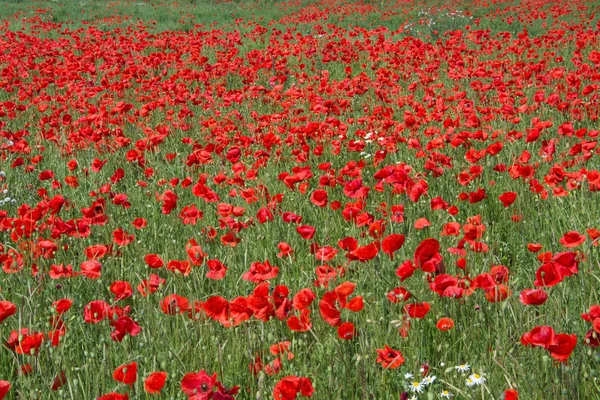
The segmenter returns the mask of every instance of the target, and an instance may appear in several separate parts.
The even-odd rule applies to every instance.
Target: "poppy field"
[[[328,399],[600,399],[600,31],[600,3],[593,1],[508,0],[394,1],[300,0],[280,1],[66,2],[6,1],[0,15],[0,399],[254,399],[259,400]]]

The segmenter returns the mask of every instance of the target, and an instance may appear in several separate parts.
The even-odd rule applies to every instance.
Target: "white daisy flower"
[[[424,387],[422,383],[420,382],[416,382],[416,381],[411,384],[410,389],[413,393],[422,393]]]
[[[466,381],[466,385],[467,387],[471,387],[475,385],[475,382],[470,378],[469,377]]]
[[[436,376],[426,376],[421,383],[425,386],[427,386],[431,384],[436,380]]]
[[[412,373],[408,372],[404,375],[404,378],[408,380],[412,379],[414,375]]]
[[[455,367],[455,368],[458,372],[465,373],[469,371],[470,369],[470,365],[467,363],[460,365]]]
[[[470,378],[474,383],[475,385],[479,385],[484,383],[486,380],[484,377],[478,374],[473,374],[469,376],[469,380]]]
[[[449,399],[454,396],[454,395],[447,390],[443,390],[440,395],[441,398]]]

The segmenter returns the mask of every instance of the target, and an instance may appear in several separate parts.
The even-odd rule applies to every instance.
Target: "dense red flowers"
[[[288,376],[283,378],[278,382],[276,384],[273,391],[273,396],[275,400],[295,400],[298,396],[311,397],[314,392],[314,389],[310,380],[310,379],[304,377]]]
[[[386,369],[394,369],[399,367],[404,364],[405,360],[401,352],[393,349],[386,345],[385,344],[384,349],[377,349],[378,356],[376,362],[381,364],[382,367]]]
[[[532,347],[537,346],[542,347],[549,351],[551,356],[557,361],[562,362],[566,362],[570,356],[576,345],[577,341],[577,336],[573,334],[556,334],[552,328],[548,326],[539,326],[534,328],[529,332],[524,333],[521,338],[521,342],[523,345]]]

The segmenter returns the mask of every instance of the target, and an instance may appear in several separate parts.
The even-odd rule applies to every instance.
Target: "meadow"
[[[353,1],[346,0],[236,1],[2,1],[0,15],[0,399],[130,399],[255,400],[564,399],[600,399],[600,146],[600,1],[553,2],[549,0]]]

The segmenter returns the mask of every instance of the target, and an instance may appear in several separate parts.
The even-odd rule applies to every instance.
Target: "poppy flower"
[[[518,392],[514,389],[508,389],[504,391],[504,400],[518,400],[519,396],[518,397]]]
[[[538,244],[536,244],[528,243],[527,245],[528,251],[533,252],[531,253],[536,253],[540,251],[542,249],[542,245]]]
[[[130,283],[125,281],[115,281],[110,285],[110,290],[115,296],[115,301],[123,300],[133,295],[133,290]]]
[[[294,315],[289,318],[286,322],[289,328],[293,331],[304,332],[310,330],[312,327],[310,316],[311,311],[307,308],[305,308],[300,311],[300,317]]]
[[[401,352],[397,350],[391,349],[388,345],[384,345],[384,349],[376,349],[378,356],[376,362],[380,364],[385,369],[394,369],[399,367],[404,364],[405,360]]]
[[[573,248],[578,246],[585,242],[586,238],[585,236],[575,231],[571,231],[569,232],[564,234],[559,241],[562,245],[568,248]]]
[[[137,362],[130,362],[132,363],[120,365],[113,373],[113,379],[119,382],[123,383],[127,385],[131,385],[136,382],[137,378]]]
[[[577,340],[577,336],[574,334],[558,334],[555,339],[555,343],[548,346],[547,349],[552,357],[557,361],[565,363],[568,359],[576,346]]]
[[[81,271],[80,274],[90,279],[97,279],[101,277],[101,273],[102,265],[99,261],[95,260],[88,260],[81,263],[80,267]]]
[[[111,393],[106,394],[97,398],[96,400],[129,400],[129,397],[127,393],[123,394],[120,394],[115,392],[111,392]]]
[[[404,302],[409,300],[411,296],[410,292],[406,289],[402,287],[398,287],[387,293],[386,297],[393,303]]]
[[[250,270],[246,272],[242,275],[242,279],[255,283],[260,283],[267,280],[275,278],[278,274],[279,268],[275,266],[272,266],[268,260],[267,260],[262,263],[260,262],[253,262],[250,267]]]
[[[280,251],[277,255],[280,258],[289,257],[293,254],[293,250],[289,244],[284,242],[280,242],[277,246]]]
[[[389,256],[392,261],[393,259],[394,253],[401,248],[405,240],[405,236],[401,234],[390,234],[383,239],[381,246],[383,252]]]
[[[58,314],[62,314],[69,310],[70,309],[73,302],[69,299],[61,299],[52,303],[52,308],[53,306]],[[0,317],[0,321],[1,323],[1,319]],[[1,310],[1,305],[0,308]]]
[[[119,246],[125,246],[129,244],[135,240],[135,236],[133,234],[129,234],[129,233],[120,228],[113,231],[113,242]]]
[[[431,224],[427,219],[427,218],[424,217],[416,220],[414,224],[414,228],[418,230],[422,230],[432,225]]]
[[[404,309],[410,318],[417,319],[421,319],[425,317],[429,312],[431,308],[430,304],[427,302],[420,303],[413,303],[405,305]]]
[[[517,197],[517,193],[515,192],[506,192],[499,196],[499,199],[502,203],[505,208],[509,207],[515,201]]]
[[[228,269],[220,260],[217,259],[207,260],[206,265],[209,271],[206,273],[206,277],[210,279],[216,280],[220,280],[224,278]]]
[[[8,301],[0,301],[0,323],[1,323],[7,318],[15,314],[16,314],[17,310],[16,306],[12,303]]]
[[[206,400],[210,399],[217,380],[216,381],[217,375],[216,373],[210,376],[202,369],[200,372],[196,373],[192,372],[185,375],[182,380],[180,385],[183,392],[185,394],[191,399],[198,400]]]
[[[109,308],[110,308],[109,304],[102,300],[98,300],[88,303],[84,308],[84,321],[87,323],[98,323],[108,316]]]
[[[172,294],[165,297],[161,304],[161,308],[164,313],[169,315],[180,314],[185,313],[189,308],[189,302],[187,298],[180,296],[176,294]]]
[[[320,207],[322,208],[327,206],[328,200],[328,196],[326,191],[321,189],[316,189],[311,195],[310,200],[315,206]]]
[[[306,240],[310,240],[314,237],[316,230],[314,227],[306,225],[302,225],[297,227],[296,226],[296,231],[299,233],[302,238]]]
[[[436,239],[430,238],[422,241],[419,245],[415,251],[414,256],[414,264],[419,267],[425,272],[434,272],[438,265],[442,263],[442,258],[440,254],[439,255],[440,245]]]
[[[315,257],[317,260],[327,262],[325,261],[330,261],[335,258],[338,252],[339,251],[330,246],[319,247],[315,252]]]
[[[357,334],[357,332],[353,323],[349,322],[343,322],[338,328],[338,336],[340,339],[347,340],[352,340]]]
[[[541,305],[545,303],[548,298],[548,294],[542,289],[525,289],[520,293],[519,298],[520,302],[525,305]]]
[[[401,283],[402,282],[412,276],[414,272],[418,269],[410,260],[407,260],[396,269],[396,274],[400,279]]]
[[[446,317],[441,317],[438,321],[435,327],[441,331],[447,331],[455,327],[454,321],[450,318]]]
[[[365,246],[361,246],[352,251],[348,255],[349,260],[357,260],[361,262],[365,262],[370,260],[377,256],[379,249],[379,242],[373,242]]]
[[[306,288],[301,290],[294,296],[293,301],[293,307],[297,310],[301,310],[306,308],[310,306],[316,297],[310,288]]]
[[[44,340],[44,333],[32,333],[24,336],[17,344],[15,350],[17,354],[34,355],[35,357],[38,353],[41,345]]]
[[[305,397],[311,397],[314,392],[314,389],[309,378],[293,376],[286,376],[276,383],[273,392],[274,400],[293,400],[297,399],[298,394]]]
[[[144,381],[144,388],[147,393],[151,394],[160,393],[165,384],[167,377],[167,372],[152,372]]]
[[[534,346],[538,346],[546,348],[557,343],[556,338],[556,334],[553,328],[549,326],[537,326],[530,331],[523,334],[520,340],[523,345],[532,347]]]
[[[164,262],[161,258],[161,257],[156,254],[147,254],[144,259],[145,263],[151,268],[154,269],[158,269],[164,266]]]
[[[64,371],[60,371],[55,377],[53,382],[51,386],[51,391],[55,391],[59,389],[67,382],[66,377],[66,375]],[[2,397],[0,392],[0,394],[0,400]]]
[[[137,336],[141,332],[141,328],[130,316],[122,315],[115,320],[110,322],[110,324],[113,329],[111,333],[111,339],[117,342],[121,342],[127,334],[133,337]]]

